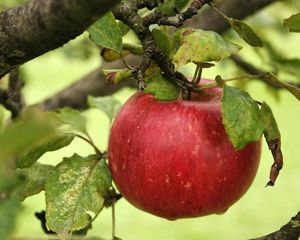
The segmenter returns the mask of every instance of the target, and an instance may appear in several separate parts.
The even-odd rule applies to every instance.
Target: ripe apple
[[[261,149],[261,141],[251,143],[241,150],[236,151],[228,138],[222,123],[221,100],[222,88],[212,88],[202,93],[193,95],[191,100],[179,100],[166,102],[155,100],[151,94],[139,93],[132,96],[122,108],[115,120],[112,127],[109,140],[109,165],[116,185],[122,195],[131,203],[138,208],[155,215],[172,220],[180,218],[195,217],[216,213],[223,213],[245,193],[250,186],[256,174],[258,168]]]

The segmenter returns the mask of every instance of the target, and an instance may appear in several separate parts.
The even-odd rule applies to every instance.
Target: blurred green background
[[[285,163],[275,187],[265,188],[268,178],[271,165],[273,160],[266,144],[264,144],[260,167],[256,178],[251,188],[242,199],[235,204],[224,215],[214,215],[200,218],[169,221],[150,215],[135,208],[123,199],[119,201],[116,207],[117,235],[123,239],[136,240],[141,239],[146,240],[161,239],[168,240],[195,239],[216,240],[249,239],[266,234],[278,229],[300,210],[300,146],[300,104],[291,94],[282,90],[274,92],[270,90],[263,84],[252,80],[248,85],[241,86],[248,89],[253,98],[259,101],[266,101],[272,108],[279,125],[282,135],[282,147]],[[80,50],[87,36],[81,36],[64,47],[40,57],[24,65],[23,72],[26,83],[24,94],[28,104],[36,103],[62,89],[100,65],[101,61],[96,48],[92,48],[88,54]],[[250,24],[279,50],[285,57],[294,58],[299,58],[300,50],[300,35],[288,33],[283,29],[278,29],[278,22],[292,14],[297,12],[293,6],[287,7],[280,2],[248,20]],[[17,225],[14,235],[22,237],[40,237],[44,235],[38,221],[34,216],[34,212],[45,209],[44,193],[25,199],[23,210],[18,218]],[[91,135],[100,149],[106,150],[109,130],[109,122],[105,115],[96,110],[89,110],[84,113],[88,119],[88,127]],[[73,142],[71,146],[53,153],[48,153],[42,157],[41,162],[55,164],[62,160],[65,156],[69,157],[75,152],[81,155],[88,155],[94,150],[80,140]],[[111,233],[111,209],[104,209],[95,222],[88,236],[96,236],[110,239]],[[258,66],[265,67],[268,60],[257,56],[266,55],[263,51],[259,54],[241,41],[231,32],[226,36],[244,47],[241,53],[245,58]],[[221,74],[225,78],[237,76],[240,72],[228,61],[224,61],[215,68],[204,71],[204,77],[213,78],[217,74]],[[134,92],[129,89],[124,89],[114,95],[115,98],[123,102]],[[193,66],[190,65],[181,70],[187,74],[192,74]],[[285,74],[281,74],[282,80],[293,80],[298,79]],[[82,58],[86,54],[90,57]]]

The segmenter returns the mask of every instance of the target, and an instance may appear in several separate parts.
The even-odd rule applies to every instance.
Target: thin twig
[[[12,119],[16,119],[21,113],[24,106],[24,101],[22,95],[21,90],[24,85],[23,81],[20,77],[19,68],[12,70],[9,75],[9,84],[8,89],[4,90],[2,89],[0,92],[0,103],[2,103],[6,109],[10,111]]]
[[[116,235],[116,224],[115,209],[115,198],[113,198],[111,207],[112,209],[112,240],[114,240]]]
[[[260,69],[245,61],[245,60],[238,56],[232,56],[231,58],[236,64],[238,66],[250,74],[255,75],[260,75],[259,79],[271,86],[275,87],[276,88],[282,88],[287,90],[292,94],[299,100],[300,100],[300,90],[296,84],[284,82],[279,80],[274,74],[270,72],[266,72]]]
[[[87,138],[81,135],[77,134],[75,134],[75,136],[83,140],[89,144],[93,147],[97,155],[102,156],[103,156],[103,154],[99,149],[90,138],[90,137]]]

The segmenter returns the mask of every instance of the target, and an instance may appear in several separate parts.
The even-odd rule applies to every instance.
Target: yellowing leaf
[[[132,77],[132,72],[128,69],[103,69],[102,71],[105,76],[107,81],[110,83],[116,84],[121,81],[129,78]]]
[[[210,31],[197,30],[189,28],[178,29],[178,32],[173,35],[173,47],[178,48],[174,51],[176,52],[173,58],[174,64],[178,67],[182,66],[190,62],[204,62],[219,61],[236,53],[242,48],[235,44],[225,40],[218,34],[214,32]]]
[[[99,160],[96,155],[91,155],[87,157],[82,157],[76,154],[70,158],[65,158],[60,164],[56,166],[56,172],[47,179],[45,187],[46,195],[46,211],[47,227],[62,236],[66,236],[71,231],[83,229],[89,225],[92,220],[91,216],[88,212],[93,212],[95,217],[101,211],[104,205],[104,197],[107,193],[112,183],[111,175],[105,160]]]

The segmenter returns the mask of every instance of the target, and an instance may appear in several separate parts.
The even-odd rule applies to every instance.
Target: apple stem
[[[201,79],[203,68],[200,64],[197,64],[195,72],[192,80],[192,85],[195,87],[192,89],[188,89],[187,94],[187,100],[191,100],[191,93],[193,90],[193,89],[197,88],[201,80]]]
[[[256,79],[262,77],[262,75],[244,75],[242,76],[236,77],[225,79],[222,80],[226,83],[227,83],[227,82],[243,80]],[[195,84],[195,88],[192,90],[195,92],[201,91],[202,89],[206,89],[218,87],[218,84],[216,83],[209,83],[211,84],[207,84],[200,86],[196,86]]]
[[[202,66],[197,66],[196,72],[198,68],[197,76],[193,81],[193,85],[196,86],[198,86],[201,80],[202,74],[203,69]]]

